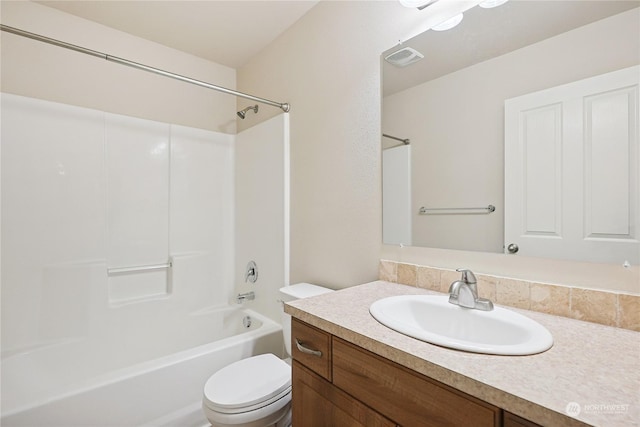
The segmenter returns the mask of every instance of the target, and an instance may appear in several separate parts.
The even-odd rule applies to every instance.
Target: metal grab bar
[[[172,267],[172,261],[164,264],[137,266],[125,267],[111,268],[107,268],[107,276],[113,276],[134,273],[155,271],[157,270],[168,269]]]
[[[495,205],[489,205],[486,207],[471,207],[449,208],[433,208],[421,207],[419,211],[419,215],[434,215],[457,214],[489,214],[495,211]]]

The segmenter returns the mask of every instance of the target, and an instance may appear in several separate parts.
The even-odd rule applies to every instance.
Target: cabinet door
[[[292,426],[318,427],[397,427],[393,423],[354,399],[294,360],[293,363],[292,376]]]
[[[541,426],[528,420],[519,417],[511,413],[504,411],[503,427],[541,427]]]
[[[437,382],[335,337],[333,343],[333,384],[402,426],[411,427],[415,426],[426,427],[458,427],[462,426],[485,427],[498,427],[501,423],[501,409]]]

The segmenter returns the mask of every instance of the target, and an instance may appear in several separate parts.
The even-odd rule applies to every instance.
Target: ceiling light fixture
[[[438,1],[439,0],[399,0],[402,5],[409,8],[417,8],[421,10],[434,3]]]
[[[454,16],[441,23],[434,26],[430,29],[437,31],[445,31],[453,28],[459,24],[462,21],[463,17],[463,13]]]
[[[488,9],[500,6],[507,2],[509,0],[486,0],[482,2],[477,5],[481,7],[482,8]]]

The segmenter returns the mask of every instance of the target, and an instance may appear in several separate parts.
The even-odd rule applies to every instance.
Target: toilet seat
[[[204,389],[204,405],[210,410],[220,414],[238,414],[256,410],[281,400],[289,402],[291,390],[291,368],[288,364],[272,354],[263,354],[238,361],[218,371],[207,380]]]

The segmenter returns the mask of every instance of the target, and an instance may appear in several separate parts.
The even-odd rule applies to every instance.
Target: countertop
[[[640,333],[536,312],[505,307],[530,317],[546,327],[553,334],[554,344],[551,349],[540,354],[527,356],[499,356],[469,353],[441,347],[417,340],[394,331],[377,322],[369,313],[369,306],[375,301],[389,296],[415,294],[439,294],[428,290],[382,281],[377,281],[318,296],[285,303],[285,312],[316,327],[415,371],[544,426],[592,426],[621,427],[640,426]]]

